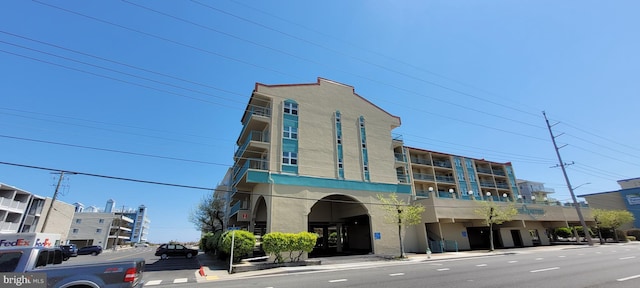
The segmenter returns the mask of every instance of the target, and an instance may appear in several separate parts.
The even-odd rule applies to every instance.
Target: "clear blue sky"
[[[402,120],[402,126],[394,132],[402,134],[408,146],[500,162],[512,162],[517,178],[543,182],[555,191],[554,198],[568,201],[570,197],[560,169],[551,167],[558,163],[541,111],[546,111],[557,133],[563,161],[576,163],[566,168],[578,195],[619,189],[616,180],[640,177],[638,118],[640,83],[639,1],[223,1],[31,1],[13,0],[0,3],[0,161],[124,178],[214,188],[232,164],[243,111],[256,81],[267,84],[311,83],[319,76],[354,86],[356,92]],[[115,199],[117,207],[147,205],[152,222],[149,238],[153,242],[198,240],[199,233],[188,220],[188,213],[208,191],[130,182],[72,174],[66,181],[59,200],[103,207],[108,199]],[[0,164],[0,181],[43,196],[53,196],[55,176],[47,171]]]

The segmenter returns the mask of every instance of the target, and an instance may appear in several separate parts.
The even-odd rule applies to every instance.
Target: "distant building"
[[[536,182],[527,180],[517,179],[516,182],[520,191],[521,199],[528,200],[534,200],[550,202],[556,202],[556,200],[552,198],[548,195],[555,193],[554,189],[548,188],[545,187],[544,183],[540,182]]]
[[[75,212],[69,232],[69,242],[77,245],[81,247],[92,245],[99,245],[106,249],[112,248],[116,245],[123,245],[131,243],[146,242],[150,222],[147,216],[147,211],[145,206],[141,205],[136,209],[127,209],[123,208],[118,210],[113,199],[109,199],[103,211],[94,206],[90,206],[86,209],[82,203],[75,203]]]
[[[617,182],[621,187],[623,189],[636,188],[640,187],[640,177],[638,178],[633,178],[629,179],[619,180]]]
[[[61,234],[61,241],[65,241],[67,238],[72,215],[74,210],[74,206],[58,200],[57,199],[51,208],[52,198],[39,196],[27,191],[6,184],[0,183],[0,233],[37,232]],[[47,217],[49,211],[52,213]],[[46,218],[46,228],[44,224]]]

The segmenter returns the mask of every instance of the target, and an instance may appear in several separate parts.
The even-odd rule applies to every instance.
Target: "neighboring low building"
[[[621,180],[618,183],[622,189],[614,191],[595,193],[582,195],[578,195],[578,197],[582,197],[586,199],[590,207],[599,209],[612,210],[626,210],[632,213],[635,218],[635,222],[621,226],[620,229],[640,228],[640,178],[635,178],[631,179]]]
[[[114,246],[128,244],[132,235],[134,219],[127,216],[132,211],[128,210],[117,210],[113,209],[114,200],[109,200],[105,209],[101,210],[93,208],[89,209],[85,209],[81,203],[76,203],[76,213],[74,214],[72,223],[69,231],[69,243],[75,244],[79,247],[94,245],[99,245],[106,249],[114,248]]]
[[[56,200],[51,207],[52,198],[39,196],[19,188],[5,184],[0,183],[0,233],[46,233],[59,234],[61,241],[65,241],[67,238],[71,221],[71,216],[74,211],[74,206],[58,200]]]

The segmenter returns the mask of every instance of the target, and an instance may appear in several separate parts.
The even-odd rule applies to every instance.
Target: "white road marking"
[[[392,273],[394,274],[390,274],[388,275],[392,277],[395,276],[401,276],[406,274],[404,273]]]
[[[441,269],[437,269],[437,271],[448,271],[451,269],[449,268],[439,268]]]
[[[158,285],[163,281],[161,280],[150,280],[152,281],[148,281],[143,285],[146,286],[151,286]]]
[[[511,260],[513,261],[508,261],[508,263],[516,263],[519,261]]]
[[[630,257],[624,257],[618,259],[620,260],[626,260],[636,258],[635,256],[628,256]]]
[[[479,264],[475,266],[479,267],[484,267],[489,265],[486,264]]]
[[[537,258],[534,260],[543,260],[545,258]]]
[[[563,255],[561,255],[557,257],[561,258],[565,258],[567,256]]]
[[[535,270],[529,271],[532,273],[544,272],[554,270],[560,269],[560,267],[553,267],[551,268],[547,268]]]
[[[630,279],[640,278],[640,275],[635,275],[633,276],[632,276],[624,278],[617,279],[617,281],[621,282],[623,281],[632,280]]]
[[[173,283],[175,284],[180,283],[186,283],[188,282],[188,278],[176,278],[178,279],[174,279]]]
[[[333,280],[327,281],[330,283],[345,282],[348,280],[346,279],[335,279],[337,280]]]

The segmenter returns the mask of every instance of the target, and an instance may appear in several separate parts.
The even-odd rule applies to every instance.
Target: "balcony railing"
[[[436,177],[435,177],[438,182],[451,183],[455,183],[455,181],[454,177],[450,176],[436,175]]]
[[[233,216],[234,215],[240,210],[241,206],[241,201],[236,202],[232,207],[231,207],[229,216]]]
[[[452,165],[450,161],[446,161],[434,160],[434,162],[433,166],[438,167],[448,168],[452,168]]]
[[[433,175],[421,173],[412,173],[414,180],[431,181],[435,181],[435,177]]]
[[[497,189],[498,188],[510,189],[509,188],[509,187],[508,183],[498,182],[496,184]]]
[[[492,182],[484,181],[480,181],[480,186],[485,187],[490,187],[494,188],[496,187],[494,183]]]
[[[8,198],[2,197],[0,197],[0,207],[7,208],[24,211],[27,205],[27,203],[13,200]]]
[[[416,189],[416,196],[419,197],[425,198],[429,198],[430,191],[421,189]]]
[[[397,178],[400,183],[407,183],[409,182],[408,175],[401,173],[397,173]]]
[[[496,175],[502,176],[506,176],[506,173],[501,169],[493,169],[493,174]]]
[[[254,158],[250,158],[245,161],[245,163],[241,166],[235,166],[234,169],[233,173],[234,181],[234,185],[237,184],[240,179],[246,173],[248,169],[267,170],[268,170],[268,163],[266,160]]]
[[[251,141],[265,142],[269,142],[269,140],[265,132],[259,131],[251,131],[249,135],[245,141],[238,149],[235,154],[235,157],[240,157],[244,152]]]
[[[480,167],[476,167],[477,172],[487,174],[492,174],[492,170],[489,168]]]
[[[18,232],[19,224],[20,223],[3,222],[1,223],[0,224],[0,231],[3,232]]]
[[[400,153],[394,153],[395,159],[396,161],[401,162],[406,162],[406,158],[404,154]]]
[[[413,157],[415,158],[411,158],[411,162],[414,163],[423,165],[427,165],[431,166],[432,165],[430,161],[431,160],[425,159],[417,158]]]

